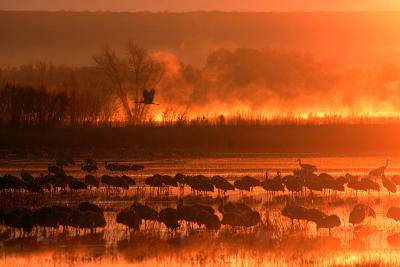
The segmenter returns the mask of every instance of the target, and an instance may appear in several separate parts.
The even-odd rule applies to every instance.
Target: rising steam
[[[159,96],[164,106],[171,106],[190,109],[192,114],[211,116],[221,114],[228,115],[234,115],[238,113],[261,114],[268,116],[284,115],[305,116],[312,114],[316,116],[398,116],[400,109],[399,101],[400,91],[400,76],[399,67],[392,65],[377,67],[372,69],[356,68],[348,68],[342,65],[316,59],[312,56],[281,49],[267,49],[261,50],[242,48],[231,51],[222,49],[209,55],[203,68],[197,69],[189,65],[183,65],[173,54],[166,52],[155,52],[155,57],[165,63],[167,75],[159,86]]]
[[[400,113],[400,69],[396,64],[376,67],[349,67],[333,62],[321,60],[312,55],[291,51],[281,48],[268,48],[261,50],[244,48],[230,50],[219,49],[209,55],[202,67],[195,67],[184,63],[172,52],[159,50],[151,52],[151,58],[164,64],[164,78],[157,84],[155,100],[161,106],[152,106],[150,110],[156,120],[162,120],[168,113],[171,121],[184,114],[188,118],[204,117],[233,116],[273,118],[278,117],[295,117],[299,118],[333,116],[346,117],[398,117]],[[95,93],[98,103],[108,106],[107,113],[114,112],[120,121],[125,119],[115,95],[109,90],[112,86],[108,78],[93,67],[72,68],[64,66],[56,66],[38,62],[15,68],[6,68],[0,71],[0,85],[10,83],[37,86],[44,86],[52,90],[67,90],[72,94],[78,91],[88,96]],[[128,78],[126,86],[131,86]]]

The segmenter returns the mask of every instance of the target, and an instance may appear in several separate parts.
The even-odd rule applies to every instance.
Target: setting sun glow
[[[315,266],[319,267],[400,266],[400,0],[34,0],[0,0],[0,267],[96,267],[133,266],[208,267]]]

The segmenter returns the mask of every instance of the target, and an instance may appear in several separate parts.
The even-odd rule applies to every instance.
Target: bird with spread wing
[[[136,103],[142,103],[146,105],[160,105],[153,102],[154,101],[155,91],[154,89],[148,90],[144,89],[146,90],[143,90],[143,100],[141,101],[136,101]]]

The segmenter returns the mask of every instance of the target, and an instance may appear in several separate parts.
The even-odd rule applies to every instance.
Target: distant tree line
[[[19,68],[11,68],[0,70],[0,125],[11,127],[65,127],[88,126],[109,126],[122,124],[127,125],[141,125],[152,120],[149,108],[140,101],[144,90],[153,89],[160,81],[163,75],[163,65],[150,57],[148,51],[131,42],[128,44],[129,57],[125,59],[121,58],[109,48],[105,48],[102,53],[94,57],[95,66],[88,67],[72,68],[64,66],[56,66],[42,62],[36,62],[24,65]]]
[[[304,123],[304,122],[321,123],[372,122],[371,118],[357,112],[371,106],[378,111],[390,108],[398,113],[400,103],[400,66],[391,65],[370,69],[349,69],[331,62],[319,61],[309,55],[277,48],[266,48],[262,50],[247,48],[239,48],[234,50],[220,49],[210,54],[201,68],[182,63],[171,53],[163,51],[149,51],[130,41],[124,53],[118,53],[110,48],[105,48],[94,56],[93,65],[79,67],[57,66],[42,62],[35,62],[16,67],[0,68],[0,126],[13,127],[62,127],[144,125],[192,126],[203,125],[250,125]],[[146,104],[143,94],[144,90],[151,91],[155,90],[155,103],[162,104],[158,106]],[[319,109],[324,107],[334,112],[321,119]],[[348,110],[346,117],[333,111]],[[236,111],[235,106],[251,108]],[[382,118],[391,123],[393,118],[386,117]]]
[[[1,121],[3,125],[9,125],[14,127],[27,126],[56,126],[64,124],[67,119],[68,112],[71,104],[71,98],[64,92],[49,92],[44,88],[36,88],[28,86],[18,86],[6,84],[0,93],[0,103]]]

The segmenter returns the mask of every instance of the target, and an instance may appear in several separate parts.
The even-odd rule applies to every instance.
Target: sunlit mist
[[[16,267],[125,266],[230,266],[234,267],[287,266],[400,266],[400,2],[396,0],[379,1],[371,0],[145,0],[0,0],[0,266]]]

